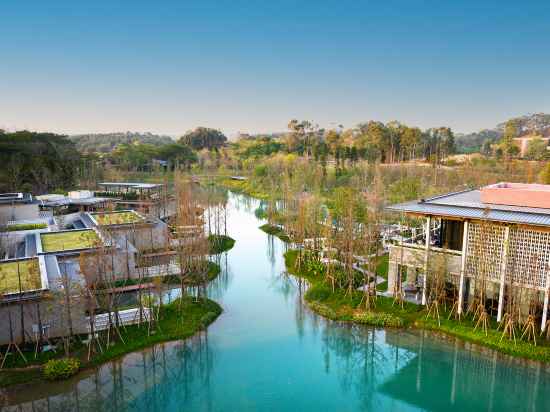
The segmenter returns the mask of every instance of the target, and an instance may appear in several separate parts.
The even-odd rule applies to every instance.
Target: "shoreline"
[[[203,299],[197,303],[193,297],[188,296],[177,300],[168,305],[163,305],[162,316],[159,322],[160,330],[147,335],[147,324],[127,326],[121,334],[127,343],[117,342],[107,350],[87,361],[84,357],[87,353],[87,345],[78,346],[70,356],[81,359],[81,366],[76,376],[133,352],[145,349],[161,343],[188,339],[211,325],[223,313],[223,308],[215,301],[208,299]],[[0,371],[0,390],[16,386],[23,386],[35,383],[55,383],[55,381],[49,381],[44,378],[42,372],[43,366],[47,360],[64,356],[53,356],[30,364],[24,367],[15,366],[6,368]],[[179,316],[179,310],[185,311],[186,315],[182,320]],[[182,306],[176,308],[181,302]]]
[[[460,322],[447,319],[448,313],[442,309],[440,319],[442,326],[438,326],[437,319],[427,319],[425,308],[406,302],[403,309],[394,304],[392,298],[377,295],[376,306],[370,312],[353,306],[354,302],[359,302],[362,292],[357,291],[355,297],[344,297],[341,290],[331,291],[325,283],[323,279],[317,278],[294,268],[295,248],[285,252],[285,263],[288,272],[294,276],[307,280],[311,284],[304,296],[304,301],[310,310],[330,320],[355,324],[363,324],[375,327],[423,330],[458,339],[463,342],[480,346],[510,357],[537,362],[546,366],[550,365],[550,344],[542,337],[537,336],[537,346],[518,338],[515,344],[505,338],[501,340],[502,332],[492,327],[488,330],[488,337],[481,330],[475,331],[471,319],[464,319]],[[400,320],[398,325],[396,318]],[[540,342],[545,343],[541,347]]]

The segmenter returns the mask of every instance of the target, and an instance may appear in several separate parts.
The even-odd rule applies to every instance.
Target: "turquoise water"
[[[238,241],[228,254],[219,257],[224,272],[209,288],[209,294],[223,306],[225,312],[206,332],[184,342],[172,342],[129,355],[63,383],[37,385],[6,393],[9,410],[50,411],[74,410],[129,411],[463,411],[550,411],[550,371],[543,366],[510,361],[489,351],[481,351],[458,342],[419,332],[383,330],[335,323],[323,319],[310,312],[301,302],[306,284],[285,273],[283,260],[284,244],[257,229],[261,222],[254,215],[257,202],[241,196],[230,195],[229,233]]]

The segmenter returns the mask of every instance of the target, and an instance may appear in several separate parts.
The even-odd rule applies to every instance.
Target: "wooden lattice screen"
[[[496,281],[500,280],[501,265],[504,249],[505,227],[496,225],[473,223],[468,224],[468,243],[466,265],[466,276],[484,276],[486,280]]]
[[[528,286],[533,288],[542,289],[546,288],[546,275],[548,271],[550,260],[550,233],[520,228],[511,228],[509,238],[509,255],[507,263],[507,282],[511,279],[516,284]]]
[[[507,259],[506,282],[512,281],[516,284],[526,287],[540,289],[546,289],[547,274],[550,267],[550,232],[545,232],[515,227],[510,227]],[[499,282],[501,278],[502,259],[504,255],[505,239],[505,226],[471,222],[468,229],[468,243],[466,265],[466,276],[484,276],[487,280]]]

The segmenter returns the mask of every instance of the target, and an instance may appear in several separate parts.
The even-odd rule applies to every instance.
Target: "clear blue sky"
[[[325,127],[341,123],[347,128],[367,119],[398,120],[425,128],[447,124],[460,133],[492,126],[510,117],[531,112],[550,111],[550,1],[320,1],[124,1],[41,1],[5,0],[0,3],[0,127],[66,132],[147,131],[177,135],[199,125],[218,128],[227,133],[284,130],[290,118],[309,119]]]

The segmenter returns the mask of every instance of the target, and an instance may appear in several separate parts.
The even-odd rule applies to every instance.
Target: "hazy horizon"
[[[444,3],[432,1],[414,2],[405,1],[356,3],[352,1],[252,3],[242,2],[135,2],[79,4],[72,2],[8,1],[0,7],[0,128],[37,130],[71,134],[135,131],[178,136],[198,126],[214,127],[229,135],[285,131],[290,118],[306,119],[327,128],[340,124],[351,127],[365,120],[398,121],[423,128],[448,126],[460,134],[490,128],[507,119],[529,113],[550,112],[550,84],[547,68],[550,62],[550,3],[544,1],[521,4],[509,1]]]

